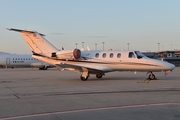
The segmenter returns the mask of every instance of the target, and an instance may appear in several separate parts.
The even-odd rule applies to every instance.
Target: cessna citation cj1
[[[68,70],[76,72],[81,74],[80,78],[81,78],[82,81],[86,81],[89,78],[90,74],[96,74],[96,78],[100,78],[108,72],[119,71],[140,71],[149,72],[151,73],[155,71],[172,71],[175,67],[174,65],[167,62],[162,61],[153,59],[151,59],[147,57],[138,51],[110,51],[94,50],[80,51],[79,49],[69,50],[62,50],[60,51],[47,41],[44,37],[45,35],[42,34],[35,31],[23,30],[15,29],[11,28],[7,30],[9,30],[13,31],[20,32],[23,38],[26,42],[33,53],[32,57],[56,66],[60,69],[63,70]]]

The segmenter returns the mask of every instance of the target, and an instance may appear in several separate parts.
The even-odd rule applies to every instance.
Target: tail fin
[[[33,53],[38,54],[45,54],[52,53],[58,51],[58,49],[56,48],[43,37],[44,35],[35,31],[22,30],[10,28],[11,29],[7,29],[11,31],[11,30],[13,31],[20,32],[20,34],[21,34],[23,38],[26,42]]]

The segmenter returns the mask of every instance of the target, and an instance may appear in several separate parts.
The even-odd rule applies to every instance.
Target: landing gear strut
[[[90,77],[89,72],[87,68],[82,68],[83,71],[80,77],[80,78],[82,81],[86,81],[89,77],[89,75]]]

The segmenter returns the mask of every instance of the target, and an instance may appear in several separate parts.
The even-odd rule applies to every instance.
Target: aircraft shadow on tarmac
[[[99,79],[97,78],[93,75],[85,82],[90,81],[107,81],[111,80],[110,81],[114,80],[123,81],[145,81],[148,77],[148,75],[143,75],[145,76],[139,75],[141,76],[137,75],[128,76],[124,75],[109,76],[107,75],[108,76],[103,76],[103,77]],[[157,75],[157,80],[152,80],[154,81],[167,80],[165,81],[170,80],[179,80],[179,77],[177,76],[173,76],[173,77],[170,75],[167,76],[163,75]],[[79,79],[77,78],[71,80],[75,80],[79,81]]]

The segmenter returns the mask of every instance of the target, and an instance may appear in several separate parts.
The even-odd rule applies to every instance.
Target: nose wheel
[[[150,71],[149,77],[146,79],[151,80],[157,80],[156,76],[151,72]]]

